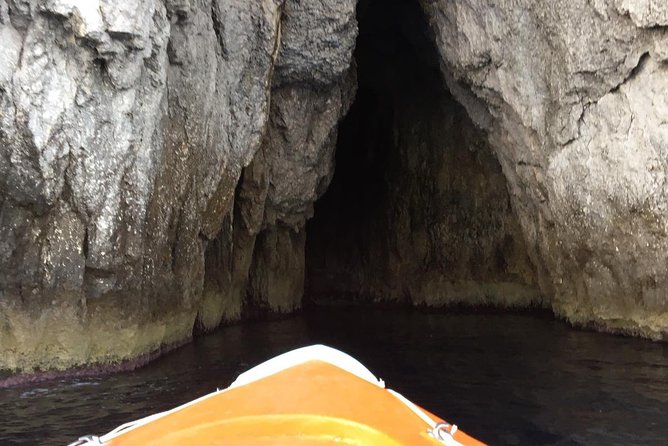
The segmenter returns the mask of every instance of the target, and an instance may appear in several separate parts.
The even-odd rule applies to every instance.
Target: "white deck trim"
[[[105,435],[89,440],[88,445],[103,445],[123,434],[163,417],[176,412],[219,394],[257,381],[285,370],[310,361],[322,361],[342,369],[381,388],[385,388],[383,381],[375,377],[369,370],[353,357],[335,349],[324,345],[317,344],[293,350],[268,360],[243,373],[227,388],[213,392],[167,411],[151,415],[119,426]]]
[[[199,398],[167,411],[155,414],[120,426],[103,436],[86,438],[83,443],[75,443],[78,445],[103,446],[113,439],[158,419],[181,410],[224,392],[253,383],[291,368],[312,361],[320,361],[339,368],[376,386],[385,389],[385,385],[383,381],[377,378],[361,363],[349,355],[330,347],[318,344],[301,348],[285,353],[266,361],[243,373],[226,389],[210,393]],[[388,389],[388,391],[424,421],[429,428],[431,434],[438,424],[417,406],[398,393]],[[450,435],[435,437],[443,444],[449,446],[457,446],[461,445]]]
[[[350,373],[364,380],[381,388],[385,388],[384,382],[376,377],[362,364],[354,358],[347,354],[333,348],[319,344],[296,349],[273,358],[243,373],[230,385],[229,389],[246,385],[252,383],[290,368],[312,361],[318,361],[327,363]]]

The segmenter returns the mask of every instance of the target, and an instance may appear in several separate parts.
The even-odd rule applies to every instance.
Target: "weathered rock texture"
[[[349,107],[355,92],[354,71],[348,71],[345,75],[327,85],[296,83],[285,84],[275,83],[272,88],[272,101],[268,126],[265,138],[251,164],[245,168],[237,189],[234,212],[226,222],[217,239],[209,246],[204,305],[208,309],[200,314],[211,321],[202,320],[204,328],[214,328],[221,319],[237,319],[244,308],[252,314],[259,312],[288,312],[300,306],[304,288],[304,263],[305,221],[313,215],[313,202],[325,191],[333,173],[333,158],[339,120]]]
[[[0,368],[26,370],[74,367],[81,364],[119,362],[190,338],[196,318],[204,329],[215,327],[222,318],[239,318],[242,302],[232,291],[280,310],[295,308],[301,295],[298,280],[285,282],[282,270],[303,271],[303,226],[313,202],[328,182],[337,121],[346,111],[355,89],[350,65],[357,30],[354,1],[132,0],[0,0],[0,333]],[[253,160],[237,186],[241,171]]]
[[[477,124],[485,129],[506,177],[511,198],[544,294],[550,298],[554,311],[575,323],[593,323],[603,328],[660,338],[668,333],[668,189],[666,185],[668,137],[668,3],[661,0],[621,0],[505,1],[469,0],[441,1],[421,0],[431,23],[449,87]]]
[[[446,89],[440,70],[438,54],[431,40],[423,13],[416,2],[387,1],[361,4],[358,15],[360,30],[355,56],[358,63],[358,96],[339,132],[336,174],[328,191],[316,205],[315,217],[307,226],[307,296],[317,301],[352,299],[357,301],[400,302],[430,306],[457,304],[514,307],[541,306],[543,302],[518,222],[511,208],[505,178],[486,140]]]
[[[109,364],[188,340],[194,328],[204,330],[258,311],[289,311],[299,306],[305,278],[305,223],[331,180],[338,124],[355,97],[356,0],[0,0],[0,369],[62,369],[90,363]],[[668,3],[658,0],[561,0],[557,1],[415,0],[423,7],[437,51],[402,60],[387,46],[385,59],[358,62],[379,65],[392,59],[403,66],[367,70],[356,114],[371,110],[378,116],[363,118],[367,140],[350,146],[390,147],[384,155],[364,150],[358,165],[376,179],[361,182],[357,195],[371,194],[380,183],[380,198],[359,211],[359,232],[346,219],[332,234],[357,233],[357,248],[348,240],[320,245],[351,256],[351,263],[334,269],[351,293],[431,304],[455,302],[549,305],[572,321],[659,338],[668,331],[668,192],[666,188],[668,130]],[[379,13],[410,1],[376,1]],[[413,40],[403,54],[426,46]],[[323,293],[331,279],[320,273]]]

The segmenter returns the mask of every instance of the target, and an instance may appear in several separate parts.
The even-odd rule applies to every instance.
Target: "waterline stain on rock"
[[[369,0],[173,1],[99,0],[99,8],[86,8],[67,0],[40,5],[0,0],[0,267],[0,369],[28,371],[123,363],[248,316],[293,312],[300,307],[305,288],[314,299],[403,302],[427,307],[457,304],[544,307],[576,324],[662,340],[668,331],[668,193],[665,187],[668,108],[666,10],[641,2],[507,2],[494,6],[483,0]]]

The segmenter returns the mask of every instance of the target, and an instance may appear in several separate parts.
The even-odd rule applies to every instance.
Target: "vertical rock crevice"
[[[555,313],[578,325],[592,325],[599,329],[661,339],[668,335],[668,272],[666,231],[668,192],[665,186],[666,120],[668,109],[662,99],[668,90],[666,71],[668,40],[664,29],[668,22],[668,5],[654,0],[555,1],[547,3],[531,1],[505,2],[493,7],[483,0],[431,1],[421,1],[429,19],[451,90],[476,122],[483,123],[508,183],[511,200],[538,273],[538,280]]]
[[[0,71],[0,369],[28,371],[67,368],[91,364],[111,365],[184,342],[197,330],[210,330],[222,320],[239,318],[242,299],[233,297],[232,282],[245,296],[247,277],[258,233],[285,226],[299,233],[319,185],[328,174],[337,121],[347,108],[348,70],[356,33],[354,1],[328,2],[207,0],[194,2],[188,0],[15,2],[0,0],[0,34],[3,43]],[[251,161],[265,170],[266,185],[248,205],[234,199],[239,177]],[[284,236],[260,237],[268,253],[259,256],[271,269],[278,250],[298,257],[298,240],[293,249]],[[294,170],[314,177],[298,184],[282,173]],[[287,310],[296,307],[301,296],[295,293],[290,304],[276,303],[277,308]],[[252,212],[256,217],[238,225],[234,215]],[[261,296],[267,288],[260,279],[252,281]],[[302,29],[310,29],[318,38],[305,40]],[[268,270],[257,261],[255,276]],[[271,307],[280,297],[265,296]],[[306,134],[301,123],[311,120]]]
[[[300,307],[304,290],[304,263],[305,223],[313,214],[313,203],[324,191],[331,179],[335,144],[339,122],[350,106],[356,87],[355,71],[351,68],[352,54],[357,34],[354,0],[332,2],[323,0],[315,2],[288,1],[283,5],[280,26],[280,43],[272,71],[267,125],[261,144],[250,164],[244,168],[234,198],[234,207],[230,214],[230,225],[223,227],[216,242],[209,247],[213,250],[210,280],[205,276],[204,295],[198,318],[205,329],[215,328],[219,322],[272,313],[287,313]],[[217,266],[224,256],[217,253],[220,246],[226,247],[227,260],[222,269]]]

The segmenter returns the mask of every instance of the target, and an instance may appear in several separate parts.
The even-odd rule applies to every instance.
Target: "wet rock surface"
[[[396,5],[420,5],[426,18],[421,33],[437,50],[415,55],[426,71],[406,59],[398,70],[379,71],[398,48],[380,48],[377,60],[354,60],[360,18],[373,2],[349,0],[149,0],[0,0],[0,369],[31,371],[116,363],[182,343],[193,334],[248,315],[291,311],[300,306],[305,280],[322,291],[435,305],[451,303],[548,306],[574,323],[661,339],[668,328],[666,151],[668,147],[668,8],[659,0],[534,1],[428,0],[386,2],[388,12]],[[355,98],[360,75],[358,100],[377,103],[363,111],[377,114],[366,121],[366,158],[351,164],[363,181],[354,193],[363,198],[380,184],[381,197],[340,222],[326,244],[336,245],[312,258],[337,257],[333,263],[315,262],[311,278],[304,254],[309,245],[306,222],[334,176],[339,126]],[[389,84],[395,85],[393,95],[376,97]],[[409,14],[401,26],[416,27]],[[386,155],[368,151],[391,146]],[[377,69],[358,70],[366,62]]]
[[[573,322],[660,339],[665,336],[668,325],[667,212],[666,153],[668,149],[667,116],[668,69],[666,63],[668,8],[665,3],[652,0],[523,2],[469,1],[421,1],[432,26],[449,87],[477,124],[485,128],[508,183],[509,192],[544,294],[551,297],[553,310]]]
[[[314,184],[327,175],[337,120],[347,109],[340,92],[349,66],[356,33],[354,2],[310,2],[307,8],[298,1],[249,2],[230,0],[200,1],[0,1],[0,33],[3,47],[0,59],[0,361],[0,368],[28,370],[66,368],[82,364],[118,362],[190,338],[196,319],[211,329],[225,316],[239,318],[240,304],[212,291],[204,293],[207,269],[205,252],[219,250],[226,240],[225,230],[244,223],[234,223],[235,191],[242,171],[261,151],[268,163],[259,169],[267,179],[269,202],[280,208],[285,194],[292,203],[277,213],[285,216],[291,205],[303,212],[316,197]],[[283,178],[271,169],[290,170],[279,161],[281,150],[266,134],[278,119],[295,120],[297,115],[310,117],[313,135],[293,135],[294,143],[309,145],[308,154],[296,145],[294,165],[308,158],[317,171],[307,182],[281,186]],[[313,101],[272,120],[282,102],[295,103],[289,92]],[[262,206],[256,229],[278,232],[276,217],[265,220]],[[275,302],[276,307],[293,309],[300,296],[286,290],[278,299],[291,299],[291,303]],[[328,35],[329,44],[317,44],[302,31],[306,25],[313,36]],[[297,232],[305,217],[289,216],[288,227]],[[266,274],[272,263],[256,262],[256,275]],[[286,93],[278,93],[269,110],[275,78]],[[243,252],[245,238],[230,236],[234,247]],[[344,90],[354,95],[354,84]]]

